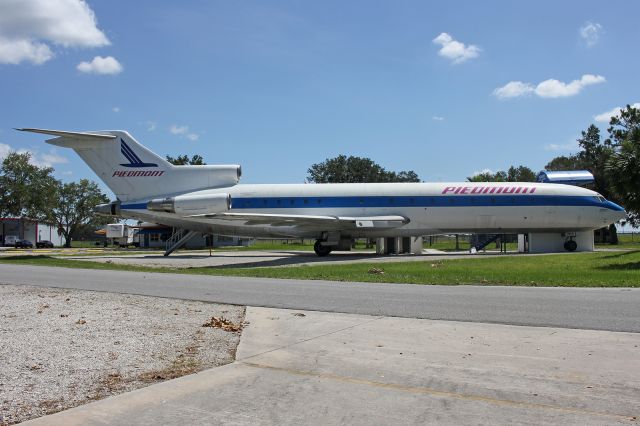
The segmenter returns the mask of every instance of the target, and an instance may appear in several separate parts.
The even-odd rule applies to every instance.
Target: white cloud
[[[598,42],[600,34],[602,27],[599,23],[594,23],[587,21],[579,30],[580,37],[584,40],[587,46],[590,47],[594,45]]]
[[[501,87],[494,90],[493,94],[497,97],[501,99],[505,99],[527,95],[533,93],[535,90],[530,83],[526,83],[519,81],[512,81]]]
[[[536,94],[541,97],[548,98],[567,97],[577,95],[584,87],[592,85],[606,82],[604,76],[587,74],[582,76],[580,80],[574,80],[569,83],[566,83],[553,79],[546,80],[538,84],[535,90]]]
[[[619,117],[622,107],[616,107],[609,111],[604,112],[593,117],[596,122],[609,123],[610,119],[615,116],[615,117]],[[635,103],[630,106],[633,108],[639,108],[640,110],[640,103]]]
[[[120,107],[116,107],[118,106],[112,108],[112,110],[113,112],[118,113],[121,111]]]
[[[54,149],[52,149],[46,153],[41,153],[37,150],[15,149],[8,144],[0,143],[0,161],[6,157],[10,152],[25,153],[31,153],[30,163],[39,167],[52,167],[56,164],[61,164],[68,163],[68,158],[58,155]]]
[[[10,146],[6,144],[2,143],[0,143],[0,160],[3,160],[12,150]]]
[[[41,64],[53,58],[54,54],[51,48],[50,44],[66,47],[98,47],[110,44],[108,38],[97,26],[96,16],[84,0],[1,0],[0,5],[0,64],[18,64],[25,61],[37,64]]]
[[[38,152],[32,152],[32,161],[37,165],[38,163],[42,166],[50,167],[56,164],[63,164],[68,163],[68,159],[55,153],[56,152],[52,151],[48,153],[39,154]]]
[[[90,62],[84,61],[77,65],[77,68],[80,72],[105,75],[113,75],[118,74],[123,71],[123,67],[114,57],[110,56],[106,57],[97,56]]]
[[[432,120],[437,121],[444,121],[445,119],[444,117],[440,116],[432,116]]]
[[[45,44],[29,40],[11,40],[0,36],[0,64],[10,64],[14,65],[26,61],[39,65],[51,59],[54,55],[50,48]]]
[[[579,146],[577,140],[572,140],[572,141],[562,144],[549,144],[545,145],[544,149],[547,151],[573,151],[578,150]]]
[[[173,125],[171,126],[170,126],[169,130],[172,134],[179,135],[188,139],[192,141],[196,141],[200,138],[198,134],[193,132],[189,132],[189,127],[185,125],[183,126]]]
[[[606,82],[604,77],[599,75],[585,74],[578,80],[574,80],[569,83],[565,83],[555,79],[548,79],[538,84],[534,87],[531,83],[527,83],[519,81],[512,81],[503,86],[498,88],[493,91],[493,95],[501,99],[506,99],[533,94],[543,98],[554,98],[574,96],[578,94],[587,86]]]
[[[494,174],[494,172],[492,169],[486,168],[481,171],[474,171],[472,175],[473,176],[477,176],[481,174]]]
[[[157,127],[157,123],[153,121],[147,121],[146,123],[147,127],[147,131],[152,132],[150,131],[155,131]]]
[[[443,32],[431,41],[442,46],[438,53],[441,56],[451,60],[454,64],[461,63],[472,58],[478,57],[481,50],[478,46],[473,45],[465,46],[464,43],[454,40],[451,35]]]
[[[184,126],[172,125],[169,130],[170,130],[171,133],[177,135],[182,135],[187,133],[188,131],[188,126]]]

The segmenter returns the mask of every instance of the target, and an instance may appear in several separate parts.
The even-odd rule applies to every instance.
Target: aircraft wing
[[[245,225],[295,226],[305,227],[318,226],[328,229],[361,228],[396,228],[408,223],[409,219],[403,216],[396,215],[382,216],[364,216],[360,217],[340,216],[289,215],[277,214],[243,213],[238,213],[226,212],[224,213],[218,213],[191,215],[185,217],[195,218],[211,219],[233,221],[243,221]]]

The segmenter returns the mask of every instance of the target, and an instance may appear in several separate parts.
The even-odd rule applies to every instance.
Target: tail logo
[[[145,167],[158,167],[157,163],[146,163],[141,160],[135,153],[126,143],[121,137],[121,153],[125,156],[129,163],[120,164],[121,166],[138,168]]]

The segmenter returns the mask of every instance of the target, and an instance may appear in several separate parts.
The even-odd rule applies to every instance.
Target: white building
[[[9,218],[0,218],[0,245],[4,245],[6,237],[10,236],[31,241],[35,245],[37,242],[46,240],[50,241],[56,246],[60,246],[64,244],[64,238],[57,232],[57,228],[31,219]]]

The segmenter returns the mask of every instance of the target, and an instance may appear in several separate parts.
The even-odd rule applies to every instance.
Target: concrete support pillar
[[[423,237],[389,237],[385,238],[376,238],[376,254],[404,254],[406,253],[421,254],[423,247]]]
[[[527,242],[528,238],[528,234],[518,234],[518,252],[520,253],[524,253],[528,252],[528,246]]]
[[[594,250],[594,235],[592,231],[573,232],[571,236],[565,233],[533,233],[529,234],[529,253],[565,252],[564,244],[567,239],[572,238],[577,244],[577,250],[578,252]]]
[[[423,250],[423,237],[421,236],[419,237],[411,237],[410,252],[410,253],[415,254],[422,254]]]

